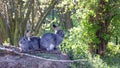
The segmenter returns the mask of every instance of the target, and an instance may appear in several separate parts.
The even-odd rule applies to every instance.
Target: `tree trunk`
[[[96,33],[97,38],[99,39],[100,43],[97,44],[98,48],[96,51],[98,51],[95,53],[102,55],[106,54],[105,53],[106,48],[108,41],[102,36],[105,34],[107,34],[107,30],[105,30],[109,27],[105,26],[105,28],[103,23],[99,25],[100,29],[98,29],[98,31]],[[106,23],[108,22],[103,22]],[[101,23],[100,21],[99,23]]]
[[[2,33],[0,29],[0,45],[2,45]]]
[[[104,10],[108,8],[105,8],[105,6],[109,6],[109,3],[104,1],[105,0],[100,0],[98,6],[96,13],[96,17],[93,16],[89,18],[91,19],[88,21],[92,22],[96,22],[96,23],[99,28],[96,32],[96,36],[98,40],[99,38],[99,43],[96,43],[97,48],[91,47],[90,45],[91,49],[89,50],[94,51],[95,51],[95,53],[102,55],[104,55],[106,51],[106,46],[107,48],[108,41],[110,38],[110,34],[108,30],[108,28],[110,24],[110,22],[112,18],[111,12],[108,10]],[[95,49],[97,50],[94,50]]]
[[[116,36],[115,41],[116,45],[120,44],[119,43],[118,36]]]
[[[67,11],[64,16],[65,16],[65,19],[64,23],[65,29],[69,29],[73,27],[73,23],[71,17],[70,19],[71,13],[70,11]]]
[[[64,13],[65,11],[65,13],[58,15],[60,16],[60,20],[62,23],[63,28],[65,29],[69,29],[73,27],[73,23],[71,17],[71,11],[68,10],[67,12],[66,10],[66,13],[64,8],[61,9],[61,10],[62,13],[63,11]]]

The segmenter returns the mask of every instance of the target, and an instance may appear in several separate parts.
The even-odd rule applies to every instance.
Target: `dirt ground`
[[[68,56],[63,54],[59,51],[45,52],[47,51],[34,51],[27,53],[20,53],[20,52],[19,48],[6,46],[6,47],[0,49],[0,68],[69,68],[71,64],[69,63],[63,62],[66,61],[69,59]]]

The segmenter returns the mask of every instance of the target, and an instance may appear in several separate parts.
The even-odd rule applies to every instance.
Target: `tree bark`
[[[100,0],[98,6],[96,13],[96,17],[94,17],[92,16],[89,21],[92,22],[96,21],[97,22],[97,26],[100,28],[96,31],[96,36],[98,40],[99,38],[99,43],[96,43],[97,48],[91,47],[91,46],[90,44],[91,49],[89,50],[94,51],[96,51],[94,53],[102,55],[104,55],[106,51],[107,43],[108,45],[108,40],[110,39],[109,34],[110,36],[108,29],[108,28],[110,24],[110,22],[112,18],[111,12],[109,10],[105,10],[106,8],[104,7],[109,5],[109,3],[104,1],[105,0]]]
[[[119,43],[118,37],[116,35],[115,39],[116,41],[115,42],[117,46]]]
[[[60,9],[61,11],[63,14],[59,14],[60,20],[62,23],[63,28],[65,29],[69,29],[73,27],[73,23],[71,17],[71,11],[68,10],[65,12],[65,9],[63,8]],[[66,13],[64,13],[62,12],[64,12]]]
[[[71,17],[70,19],[71,15],[71,11],[67,11],[65,14],[65,19],[64,23],[65,29],[69,29],[73,27],[73,23]]]

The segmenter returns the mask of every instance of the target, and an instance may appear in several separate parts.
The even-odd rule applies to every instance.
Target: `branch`
[[[51,10],[53,7],[54,9],[54,6],[57,2],[57,0],[52,0],[52,1],[48,8],[47,9],[46,13],[45,11],[42,17],[39,17],[39,19],[34,29],[36,35],[38,32],[40,27],[48,14]]]
[[[48,59],[41,57],[39,57],[25,53],[20,53],[18,48],[15,48],[19,51],[15,51],[15,50],[3,47],[0,47],[0,49],[2,52],[15,55],[16,53],[16,55],[29,57],[38,59],[39,60],[50,61],[55,62],[68,63],[81,62],[87,62],[88,60],[87,59],[83,59],[71,60],[58,60],[52,59]]]
[[[22,22],[22,26],[21,24],[22,29],[22,33],[24,36],[24,31],[26,27],[26,24],[29,19],[30,14],[32,10],[32,8],[31,10],[33,0],[32,0],[29,2],[28,9],[26,15],[26,16]]]

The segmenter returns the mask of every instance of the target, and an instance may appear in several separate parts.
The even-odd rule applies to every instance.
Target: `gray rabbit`
[[[46,50],[49,51],[56,49],[57,49],[60,44],[61,42],[62,44],[63,39],[65,34],[64,31],[59,29],[59,27],[53,24],[53,26],[56,31],[56,33],[47,33],[42,36],[40,42],[41,48]]]
[[[39,50],[40,48],[40,42],[39,44],[40,40],[40,37],[30,37],[30,31],[27,31],[25,36],[21,38],[20,37],[19,43],[20,49],[21,47],[21,52],[28,52],[32,50]]]

